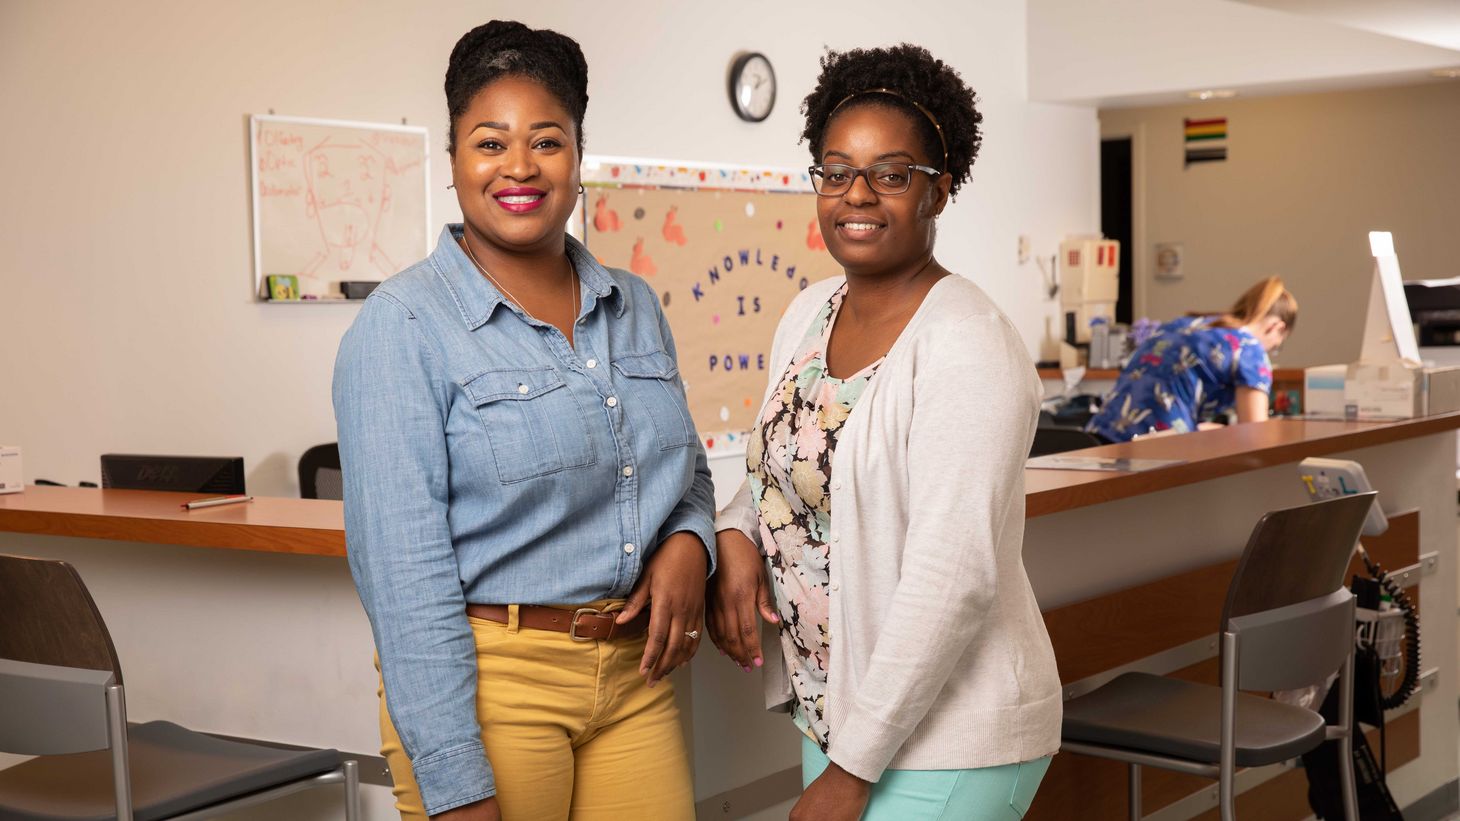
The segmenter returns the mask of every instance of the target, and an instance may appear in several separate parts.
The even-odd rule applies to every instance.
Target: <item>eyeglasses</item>
[[[919,171],[935,179],[942,174],[939,170],[928,166],[899,162],[883,162],[860,168],[843,164],[825,164],[812,166],[808,169],[815,192],[822,196],[839,196],[845,194],[853,185],[858,176],[863,177],[874,192],[887,195],[897,195],[905,192],[910,188],[913,171]]]

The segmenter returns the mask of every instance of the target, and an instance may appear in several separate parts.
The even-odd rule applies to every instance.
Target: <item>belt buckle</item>
[[[596,641],[595,637],[587,636],[579,636],[577,632],[579,624],[579,618],[585,614],[602,615],[603,611],[593,608],[584,607],[574,611],[573,617],[570,627],[569,636],[571,640],[578,642],[587,642]]]

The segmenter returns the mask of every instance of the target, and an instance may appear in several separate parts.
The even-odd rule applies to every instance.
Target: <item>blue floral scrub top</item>
[[[1183,318],[1166,323],[1135,351],[1099,412],[1088,424],[1087,430],[1113,441],[1126,441],[1152,431],[1175,430],[1182,433],[1196,430],[1199,422],[1210,421],[1234,408],[1237,387],[1248,387],[1268,393],[1273,385],[1270,359],[1257,338],[1245,329],[1215,326],[1216,316]]]

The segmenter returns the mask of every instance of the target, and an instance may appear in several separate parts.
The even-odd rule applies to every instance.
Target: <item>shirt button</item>
[[[839,542],[839,534],[832,534],[830,538],[831,542],[835,543]]]
[[[834,592],[839,590],[839,583],[832,583],[829,588]]]
[[[587,368],[592,369],[596,368],[597,363],[595,359],[588,359],[585,364]]]
[[[632,554],[635,550],[635,545],[631,543],[626,543],[623,547],[623,551],[627,554]]]
[[[622,470],[623,477],[630,477],[634,474],[634,470],[632,466],[624,466]]]
[[[840,490],[842,487],[842,482],[838,480],[834,481],[832,486],[834,490]]]
[[[618,405],[618,401],[616,397],[610,396],[605,400],[605,404],[610,408],[616,407]]]
[[[527,394],[529,391],[529,387],[524,384],[519,384],[517,391],[520,394]]]

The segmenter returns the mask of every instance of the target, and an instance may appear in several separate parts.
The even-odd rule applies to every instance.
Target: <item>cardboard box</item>
[[[1460,366],[1425,368],[1425,402],[1424,411],[1425,415],[1432,415],[1460,411]]]
[[[1345,414],[1360,419],[1396,419],[1439,414],[1460,410],[1460,367],[1425,368],[1396,360],[1382,363],[1357,362],[1348,366],[1344,381]]]
[[[20,447],[10,446],[0,446],[0,494],[21,492],[24,488],[22,468],[22,452]]]
[[[1341,419],[1345,414],[1345,382],[1348,366],[1341,364],[1309,367],[1304,370],[1304,414],[1330,416]]]

